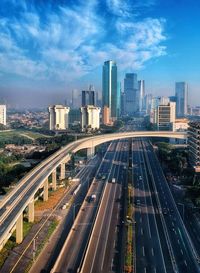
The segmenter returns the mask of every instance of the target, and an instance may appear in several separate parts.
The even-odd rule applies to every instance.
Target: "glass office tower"
[[[185,82],[176,82],[175,87],[176,106],[176,116],[179,117],[183,117],[187,115],[188,96],[188,84]]]
[[[138,87],[137,74],[133,73],[126,73],[124,81],[124,85],[125,103],[125,113],[128,115],[132,115],[139,111],[139,96]]]
[[[115,61],[109,60],[110,61],[105,61],[103,66],[102,81],[102,110],[106,109],[105,108],[109,109],[109,117],[111,121],[113,121],[117,119],[117,109],[118,105],[119,95],[117,84],[117,66]]]

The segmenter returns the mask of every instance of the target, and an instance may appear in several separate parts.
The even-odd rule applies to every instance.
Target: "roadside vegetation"
[[[43,240],[40,241],[39,245],[38,245],[35,253],[35,257],[33,261],[33,259],[29,261],[29,262],[25,271],[26,272],[28,273],[30,270],[33,264],[45,246],[51,236],[55,230],[59,223],[60,222],[56,219],[52,219],[52,220],[49,225],[48,229],[46,233],[46,235],[43,239]]]
[[[167,143],[158,142],[160,143],[155,143],[158,148],[158,149],[157,153],[159,158],[165,174],[168,180],[169,181],[181,185],[186,189],[185,198],[193,202],[195,206],[200,206],[200,175],[196,174],[195,173],[189,166],[188,151],[187,149],[179,148],[173,148],[175,147]],[[175,182],[174,180],[175,177]]]
[[[12,132],[0,132],[0,147],[2,151],[0,155],[0,195],[4,194],[8,191],[29,171],[35,166],[33,163],[31,167],[26,167],[20,163],[24,159],[30,159],[37,160],[38,162],[43,160],[55,152],[61,147],[66,145],[74,140],[74,136],[62,135],[54,136],[52,137],[48,136],[44,136],[38,133],[32,133],[24,131],[23,130],[23,134],[29,134],[29,138],[23,135],[20,135],[22,131],[18,132],[14,131]],[[10,154],[4,151],[3,148],[8,144],[13,144],[21,146],[28,144],[40,145],[45,147],[45,150],[41,152],[37,151],[25,156],[18,154]]]
[[[129,171],[128,178],[128,185],[127,204],[127,208],[126,223],[125,221],[126,227],[126,240],[125,259],[125,263],[124,270],[126,273],[130,273],[133,272],[133,254],[134,256],[133,249],[134,238],[133,233],[133,222],[134,224],[133,217],[133,195],[132,176],[131,171]]]

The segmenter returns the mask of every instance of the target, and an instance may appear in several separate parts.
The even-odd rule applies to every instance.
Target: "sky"
[[[186,81],[189,85],[189,104],[194,105],[200,105],[200,0],[84,0],[0,0],[0,101],[16,107],[45,107],[53,103],[62,103],[66,100],[70,101],[72,89],[82,90],[93,84],[96,90],[101,94],[101,86],[102,66],[104,61],[111,59],[117,61],[119,79],[123,84],[124,73],[133,72],[138,74],[138,79],[145,79],[146,92],[155,95],[174,95],[175,81]]]

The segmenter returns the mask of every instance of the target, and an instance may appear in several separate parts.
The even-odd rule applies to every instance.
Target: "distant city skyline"
[[[200,2],[193,0],[168,1],[158,0],[121,0],[61,1],[45,1],[1,0],[0,11],[0,101],[12,106],[43,107],[53,103],[62,103],[71,96],[72,89],[85,90],[91,83],[101,95],[102,87],[101,83],[102,69],[102,62],[111,59],[117,62],[119,78],[122,84],[122,91],[125,73],[137,73],[139,79],[144,79],[146,93],[151,93],[155,96],[175,95],[175,82],[188,82],[189,104],[194,105],[200,105],[200,55],[199,51],[200,43],[200,38],[197,34],[200,24]]]

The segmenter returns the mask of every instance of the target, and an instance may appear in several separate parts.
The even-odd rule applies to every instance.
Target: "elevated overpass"
[[[34,222],[34,207],[35,195],[39,189],[43,188],[43,200],[47,202],[48,198],[49,183],[48,178],[52,176],[52,182],[51,186],[55,191],[57,183],[57,168],[60,167],[60,179],[65,179],[65,165],[70,159],[72,154],[82,149],[87,149],[88,156],[94,155],[95,147],[103,143],[119,139],[143,137],[158,137],[182,139],[187,139],[187,132],[155,131],[134,131],[132,132],[128,132],[108,134],[95,136],[82,139],[73,142],[65,146],[42,162],[21,179],[14,189],[1,200],[0,205],[0,249],[4,246],[8,239],[12,234],[12,233],[16,228],[16,242],[21,243],[23,239],[23,212],[28,206],[28,216],[29,222]]]

